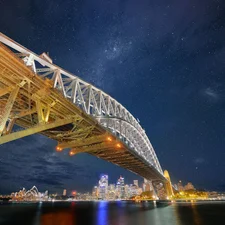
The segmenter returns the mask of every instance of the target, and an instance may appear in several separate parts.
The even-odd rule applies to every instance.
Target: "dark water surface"
[[[119,202],[108,202],[102,201],[100,202],[65,202],[43,203],[25,203],[21,204],[17,203],[0,203],[0,224],[3,225],[148,225],[193,225],[191,224],[200,225],[221,225],[225,224],[225,203],[221,202],[211,203],[178,203],[169,205],[167,204],[163,204],[157,205],[152,202],[148,202],[138,203],[118,201]]]

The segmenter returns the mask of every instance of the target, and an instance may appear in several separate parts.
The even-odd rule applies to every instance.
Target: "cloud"
[[[207,88],[203,91],[204,95],[210,99],[214,100],[218,100],[219,98],[219,94],[215,92],[217,91],[214,90],[210,87]]]
[[[201,157],[197,157],[199,158],[196,158],[192,161],[196,164],[202,164],[206,163],[206,160],[203,158]]]
[[[60,182],[59,178],[58,180],[56,179],[49,179],[41,177],[36,177],[38,178],[29,178],[28,181],[33,183],[36,184],[40,184],[38,185],[42,184],[50,186],[55,186],[59,187],[63,186],[63,182]]]

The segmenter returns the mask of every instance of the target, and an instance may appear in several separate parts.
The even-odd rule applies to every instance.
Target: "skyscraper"
[[[102,175],[99,181],[99,198],[102,199],[107,199],[108,185],[108,175]]]
[[[111,200],[115,199],[116,193],[116,191],[115,184],[110,184],[108,187],[108,199],[112,199]]]
[[[118,198],[123,198],[121,199],[125,198],[125,192],[124,179],[121,175],[117,182],[117,190]]]

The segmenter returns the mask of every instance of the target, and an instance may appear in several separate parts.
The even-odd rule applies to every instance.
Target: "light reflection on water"
[[[145,202],[139,203],[120,201],[112,202],[100,201],[98,202],[60,202],[51,203],[13,204],[0,204],[0,225],[56,225],[143,225],[147,224],[152,225],[210,225],[224,224],[225,218],[225,203],[203,204],[191,203],[167,205],[169,204],[158,204],[156,205],[152,202]]]
[[[108,208],[108,202],[106,201],[100,201],[98,205],[97,216],[97,225],[103,225],[107,224],[108,218],[107,220]]]

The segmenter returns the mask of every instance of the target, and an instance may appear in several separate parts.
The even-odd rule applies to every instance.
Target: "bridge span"
[[[144,130],[139,123],[127,109],[109,95],[85,81],[54,64],[49,56],[45,53],[38,55],[17,43],[0,32],[0,145],[36,133],[40,133],[58,142],[56,150],[61,151],[69,147],[71,156],[81,152],[85,152],[96,156],[127,169],[149,180],[159,181],[164,183],[168,181],[163,172],[155,152]],[[19,126],[20,130],[15,130],[15,125]]]

